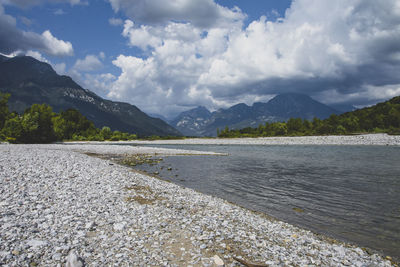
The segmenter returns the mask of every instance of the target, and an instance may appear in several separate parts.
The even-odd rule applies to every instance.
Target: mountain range
[[[182,134],[159,118],[150,117],[135,106],[127,103],[111,101],[102,98],[90,91],[81,87],[68,76],[58,75],[49,64],[37,60],[28,56],[19,56],[11,58],[5,57],[0,55],[0,92],[5,93],[10,93],[9,106],[10,110],[22,113],[27,108],[36,103],[40,104],[45,103],[51,106],[55,112],[59,112],[71,108],[78,110],[99,128],[107,126],[114,130],[132,133],[142,136],[158,135],[159,136],[179,136]]]
[[[248,127],[255,127],[266,122],[283,121],[294,118],[312,119],[316,117],[324,120],[332,114],[339,114],[356,109],[352,106],[346,105],[339,105],[331,107],[321,103],[304,94],[292,93],[280,94],[266,103],[257,102],[251,106],[241,103],[226,109],[220,109],[211,113],[207,108],[201,106],[181,113],[175,119],[168,121],[163,116],[153,115],[149,116],[133,105],[126,103],[107,100],[80,86],[69,77],[64,75],[58,75],[49,64],[37,60],[28,56],[19,56],[11,58],[0,55],[0,92],[10,93],[9,106],[10,110],[20,113],[35,103],[45,103],[51,106],[56,113],[71,107],[78,110],[99,128],[107,126],[114,130],[132,133],[142,136],[156,135],[161,136],[178,136],[182,135],[191,136],[217,136],[217,129],[222,129],[227,126],[232,129],[238,129]]]
[[[284,93],[276,96],[267,103],[263,103],[259,102],[255,103],[251,106],[241,103],[233,106],[227,109],[222,109],[212,112],[201,106],[184,112],[180,114],[174,119],[168,122],[174,127],[187,136],[217,136],[217,129],[222,129],[227,126],[231,129],[239,129],[247,127],[256,127],[260,124],[267,122],[286,121],[290,118],[299,118],[311,120],[315,117],[321,119],[327,118],[332,114],[339,114],[356,109],[352,106],[340,106],[340,110],[334,108],[319,102],[307,95],[296,93]]]

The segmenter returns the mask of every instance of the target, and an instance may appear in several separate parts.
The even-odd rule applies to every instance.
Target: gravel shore
[[[13,145],[1,144],[0,152],[0,266],[83,266],[83,262],[88,266],[223,266],[243,266],[233,257],[266,266],[392,266],[392,262],[367,250],[341,243],[237,206],[220,199],[210,196],[138,173],[129,168],[86,154],[109,154],[114,155],[148,153],[160,155],[167,154],[189,154],[189,151],[103,145]],[[396,146],[400,143],[397,137],[390,142]]]
[[[290,137],[271,137],[249,138],[202,138],[190,139],[172,140],[136,141],[114,142],[107,142],[109,143],[144,144],[189,144],[196,145],[194,144],[207,145],[400,145],[400,136],[389,135],[385,134],[365,134],[367,135],[339,136],[312,136]]]

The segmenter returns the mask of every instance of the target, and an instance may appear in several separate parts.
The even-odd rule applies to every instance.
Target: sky
[[[326,104],[350,104],[360,107],[374,104],[400,95],[400,0],[167,0],[0,0],[0,53],[6,55],[28,55],[51,64],[58,74],[70,76],[83,87],[107,99],[131,103],[150,114],[158,114],[171,118],[181,112],[202,105],[213,111],[240,103],[266,102],[277,94],[288,92],[304,93]]]

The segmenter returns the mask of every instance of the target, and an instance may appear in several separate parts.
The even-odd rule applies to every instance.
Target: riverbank
[[[86,143],[95,143],[102,144],[100,143],[115,144],[136,144],[140,145],[147,144],[175,144],[182,145],[186,144],[193,145],[269,145],[396,145],[400,145],[400,135],[374,134],[366,134],[362,135],[355,135],[347,136],[343,135],[337,136],[311,136],[289,137],[271,137],[249,138],[194,138],[171,140],[156,140],[148,141],[144,140],[99,142],[70,142],[71,144]]]
[[[223,200],[144,175],[110,161],[87,155],[109,154],[117,155],[149,153],[154,155],[173,154],[189,154],[191,151],[101,145],[0,145],[0,213],[0,265],[18,266],[31,264],[31,266],[63,266],[72,250],[89,266],[191,266],[214,266],[222,261],[228,266],[241,266],[233,257],[274,266],[307,265],[338,266],[343,265],[361,266],[365,265],[380,266],[391,266],[391,262],[376,254],[370,254],[363,249],[347,245],[236,206]]]

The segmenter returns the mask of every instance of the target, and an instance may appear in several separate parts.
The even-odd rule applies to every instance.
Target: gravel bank
[[[77,146],[69,145],[0,145],[0,266],[64,266],[67,256],[79,263],[78,255],[88,266],[215,266],[223,261],[226,266],[240,266],[239,262],[232,260],[234,256],[250,261],[263,263],[272,266],[298,266],[311,265],[334,266],[348,265],[355,266],[391,266],[391,262],[375,254],[371,255],[359,248],[343,244],[236,206],[217,198],[209,196],[137,173],[128,168],[114,164],[110,161],[86,155],[81,152],[118,154],[148,152],[148,148],[115,147],[96,145]],[[188,152],[162,150],[166,153],[184,153]]]
[[[108,142],[111,143],[118,143],[143,144],[195,144],[218,145],[400,145],[400,136],[393,136],[385,134],[370,134],[366,135],[342,136],[314,136],[292,137],[273,137],[251,138],[231,138],[223,139],[213,138],[207,139],[207,138],[175,140],[138,141],[116,142]]]

